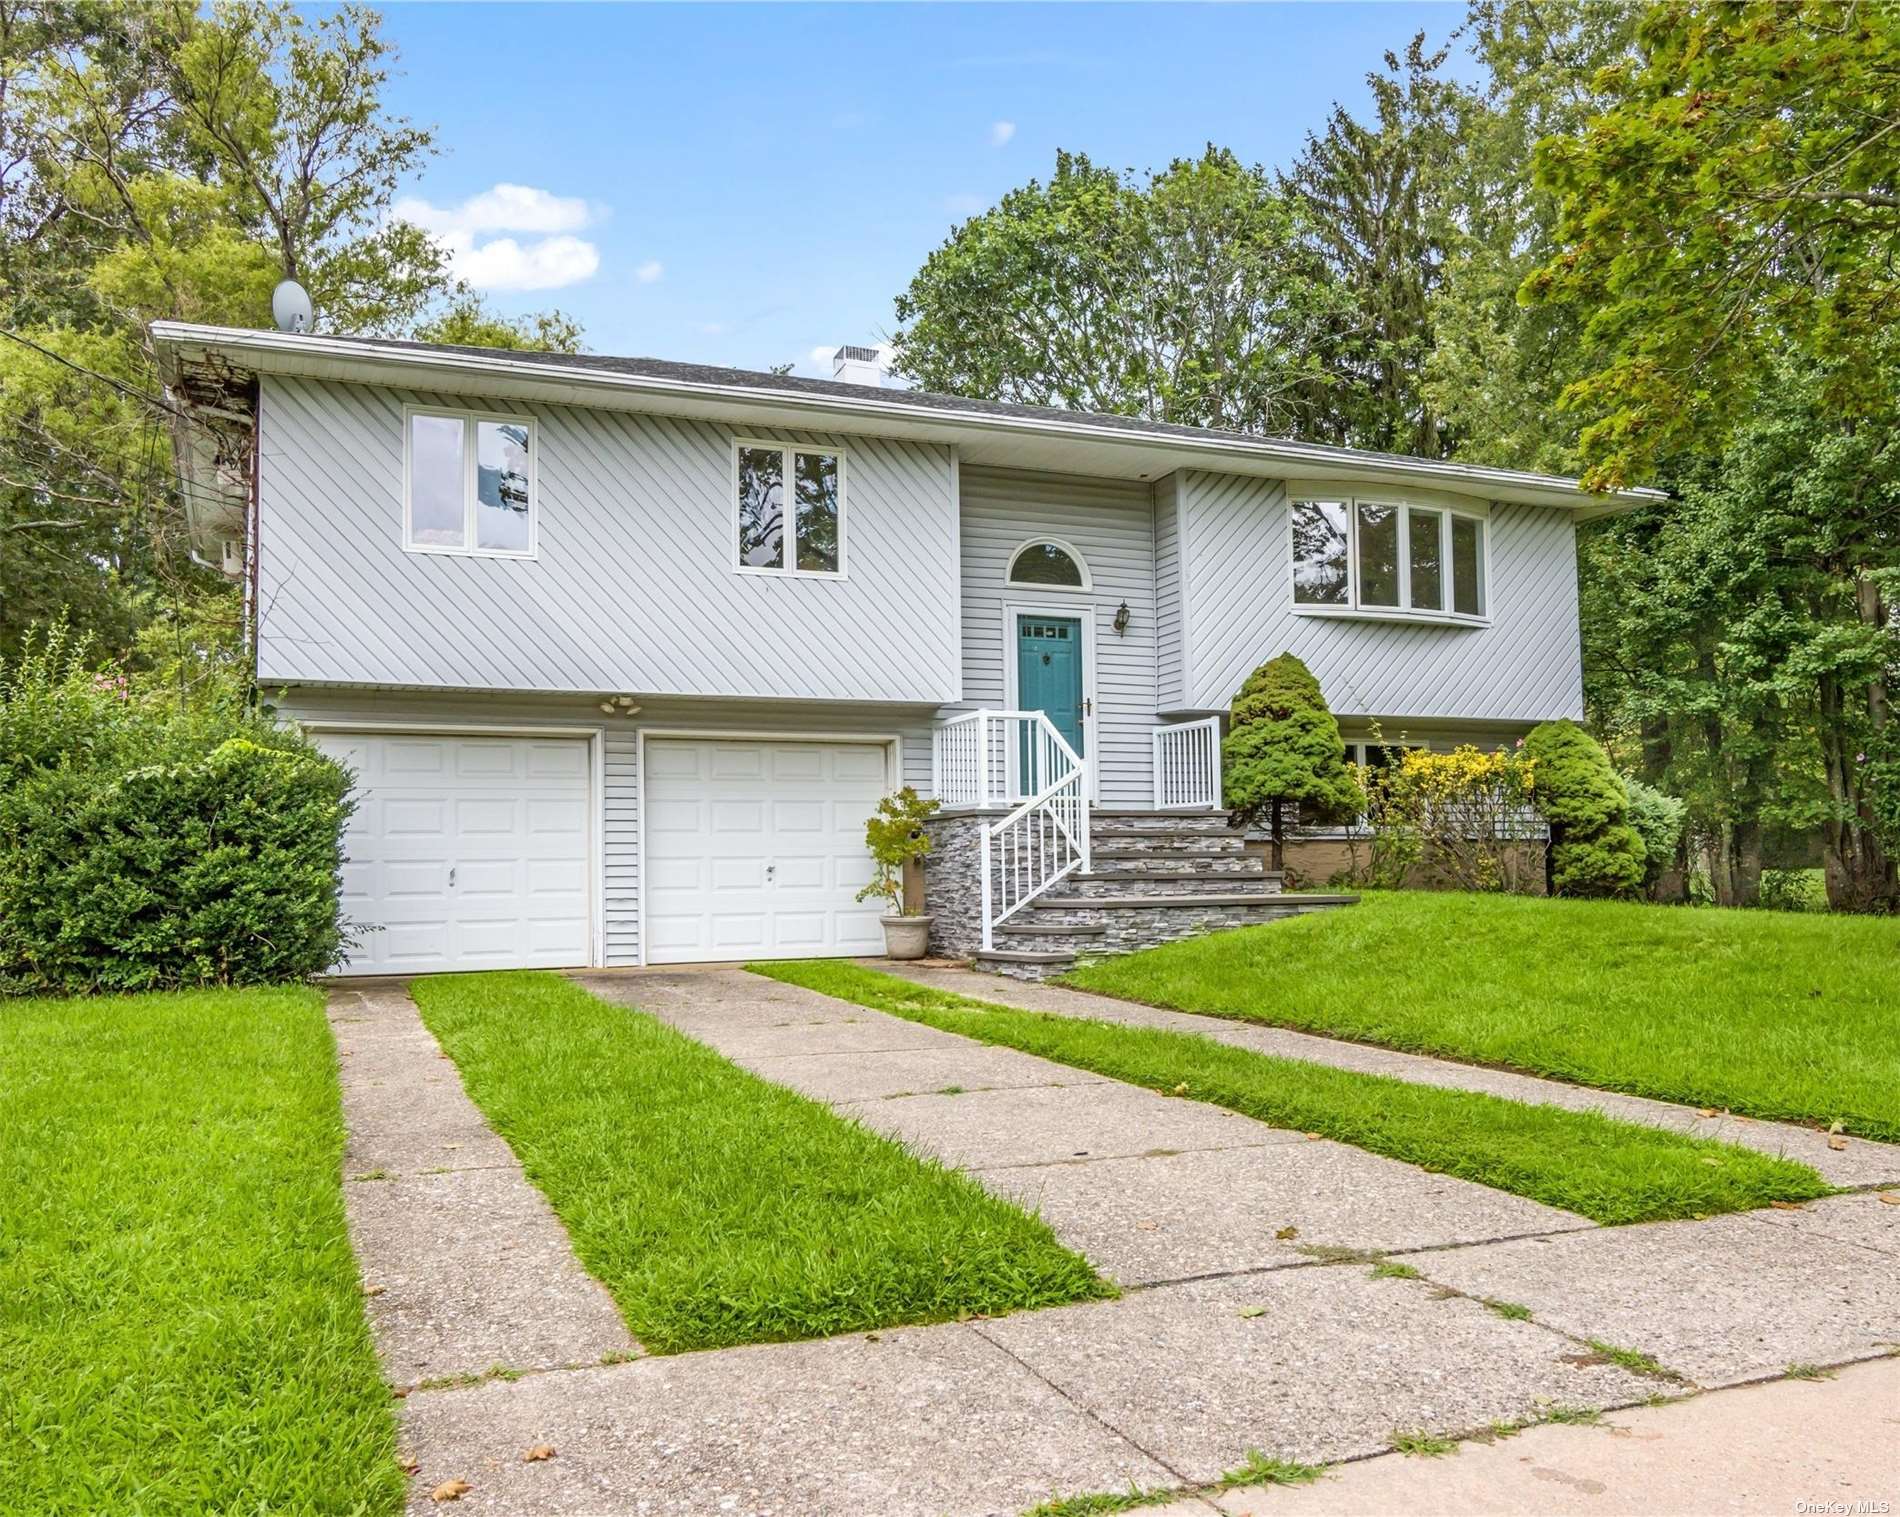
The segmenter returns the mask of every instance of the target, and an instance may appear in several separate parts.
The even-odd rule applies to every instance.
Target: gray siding
[[[1182,493],[1178,476],[1172,474],[1155,483],[1154,494],[1155,587],[1157,626],[1157,691],[1159,708],[1164,711],[1180,710],[1186,703],[1187,674],[1185,664],[1182,601],[1180,510]]]
[[[732,702],[658,701],[645,706],[636,718],[605,719],[594,702],[570,699],[501,698],[404,691],[349,691],[309,689],[289,692],[280,705],[281,714],[293,720],[448,727],[478,726],[596,728],[602,732],[604,756],[602,838],[605,961],[609,966],[639,963],[640,885],[638,733],[642,730],[679,730],[709,733],[897,736],[903,781],[928,790],[931,770],[931,721],[926,714],[832,705],[737,704]]]
[[[1101,803],[1111,806],[1148,805],[1152,798],[1150,732],[1156,714],[1156,613],[1152,490],[1144,483],[983,470],[965,466],[962,471],[963,705],[1002,708],[1007,698],[1005,607],[1027,606],[1054,611],[1072,607],[1092,623],[1096,666],[1092,672],[1096,703],[1094,731]],[[1087,560],[1093,590],[1006,586],[1008,559],[1021,544],[1046,536],[1070,543]],[[1131,610],[1128,631],[1118,635],[1112,627],[1116,610],[1125,600]]]
[[[1188,706],[1204,710],[1225,709],[1247,674],[1268,658],[1289,650],[1309,663],[1335,712],[1384,718],[1524,722],[1582,714],[1574,526],[1567,511],[1506,503],[1491,508],[1488,583],[1491,625],[1458,627],[1304,616],[1293,612],[1290,587],[1290,519],[1283,484],[1192,472],[1184,477],[1183,565]]]
[[[957,587],[943,568],[957,556],[957,502],[948,448],[856,438],[848,446],[845,530],[848,579],[796,579],[732,573],[731,427],[562,406],[520,406],[538,421],[539,558],[530,560],[405,553],[402,544],[403,405],[467,403],[373,387],[266,378],[260,418],[260,677],[266,682],[332,682],[490,690],[600,692],[933,703],[958,697]],[[766,430],[766,435],[823,444],[836,439]]]

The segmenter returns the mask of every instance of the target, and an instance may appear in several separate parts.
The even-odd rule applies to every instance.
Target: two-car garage
[[[893,740],[844,741],[656,733],[639,736],[634,793],[612,798],[639,818],[637,828],[605,829],[602,737],[571,731],[419,731],[322,728],[311,736],[357,773],[357,807],[346,836],[341,908],[362,934],[346,965],[351,974],[398,974],[501,967],[574,968],[607,961],[602,898],[607,877],[637,880],[639,938],[651,963],[876,953],[881,943],[878,905],[854,899],[870,874],[862,824],[892,782]]]

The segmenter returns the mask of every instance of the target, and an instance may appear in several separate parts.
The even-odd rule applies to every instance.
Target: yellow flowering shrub
[[[1541,881],[1545,831],[1532,805],[1534,761],[1513,749],[1486,752],[1466,743],[1447,753],[1415,748],[1397,750],[1394,764],[1368,769],[1364,775],[1370,847],[1364,884],[1395,887],[1414,879],[1420,865],[1442,884],[1475,891],[1529,892]]]

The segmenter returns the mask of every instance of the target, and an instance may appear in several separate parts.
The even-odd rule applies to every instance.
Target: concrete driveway
[[[608,1343],[589,1281],[573,1279],[542,1216],[524,1253],[457,1259],[454,1289],[429,1309],[416,1286],[372,1298],[385,1358],[416,1382],[479,1376],[492,1362],[539,1372],[412,1390],[404,1402],[405,1441],[418,1465],[414,1510],[446,1479],[469,1482],[455,1509],[476,1512],[1012,1513],[1054,1495],[1144,1487],[1200,1492],[1179,1509],[1213,1510],[1211,1485],[1253,1451],[1326,1465],[1378,1456],[1399,1432],[1462,1433],[1549,1414],[1620,1407],[1781,1374],[1789,1363],[1837,1364],[1887,1355],[1900,1340],[1900,1209],[1860,1193],[1789,1211],[1621,1229],[1187,1100],[1172,1099],[732,970],[576,975],[600,996],[649,1010],[764,1077],[796,1088],[1039,1209],[1058,1234],[1126,1288],[1122,1299],[989,1320],[659,1358]],[[402,1086],[453,1070],[385,1005],[382,1037],[352,1036],[345,1047],[346,1110],[354,1131]],[[445,1227],[424,1208],[405,1235],[401,1208],[383,1204],[377,1224],[352,1189],[352,1219],[366,1277],[423,1281]],[[516,1367],[497,1322],[539,1288],[539,1321]],[[1622,1367],[1592,1343],[1649,1353],[1672,1373],[1662,1380]],[[1375,1278],[1370,1254],[1402,1258],[1418,1278]],[[470,1130],[460,1140],[506,1178],[511,1166]],[[422,1356],[396,1323],[430,1322]],[[1501,1316],[1486,1300],[1529,1306],[1529,1321]],[[539,1444],[557,1456],[523,1460]]]

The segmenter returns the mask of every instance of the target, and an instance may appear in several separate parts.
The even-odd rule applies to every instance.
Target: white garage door
[[[345,967],[352,974],[588,965],[591,955],[591,797],[589,745],[585,739],[337,732],[317,734],[318,745],[357,773],[357,808],[346,833],[341,910],[366,931]]]
[[[888,788],[886,744],[654,739],[645,743],[645,862],[647,958],[653,963],[730,960],[758,956],[807,957],[882,953],[881,906],[853,900],[872,874],[863,825]]]

